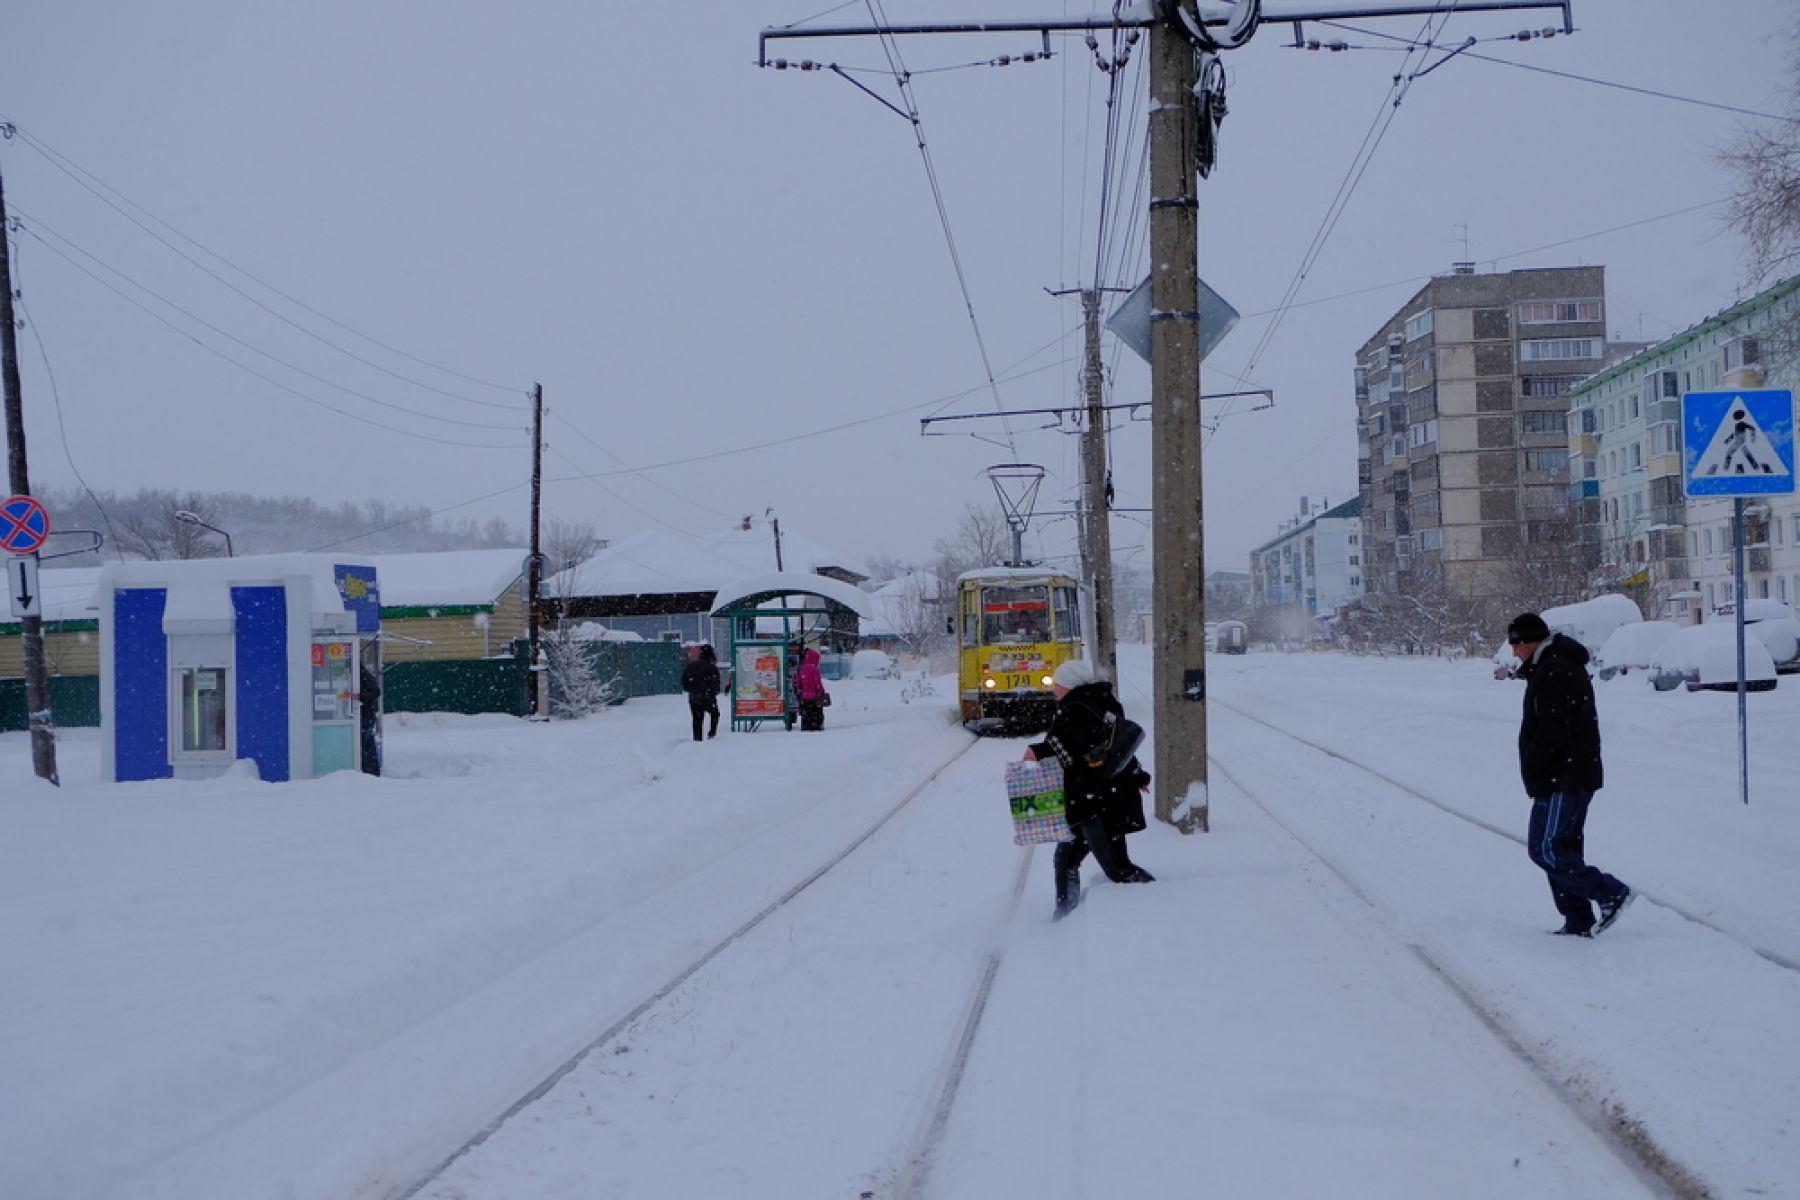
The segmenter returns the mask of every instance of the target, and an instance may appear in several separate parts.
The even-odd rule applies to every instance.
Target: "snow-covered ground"
[[[1126,889],[1095,881],[1074,917],[1051,924],[1048,851],[1013,848],[1000,776],[1018,741],[971,741],[955,723],[951,682],[906,701],[916,679],[837,682],[824,734],[767,730],[692,744],[680,697],[641,699],[581,722],[533,724],[501,718],[390,718],[388,778],[340,775],[309,783],[100,784],[94,732],[63,733],[60,791],[32,780],[25,735],[0,735],[0,1195],[10,1200],[580,1197],[1555,1197],[1800,1195],[1800,678],[1751,699],[1751,804],[1738,802],[1734,696],[1654,692],[1635,674],[1598,685],[1609,782],[1589,820],[1588,856],[1641,891],[1617,928],[1591,943],[1543,936],[1558,918],[1521,842],[1526,817],[1513,748],[1522,684],[1492,680],[1487,663],[1258,654],[1210,660],[1211,832],[1184,837],[1155,824],[1132,847],[1160,882]],[[1149,662],[1143,647],[1121,647],[1127,710],[1148,719]],[[1632,1148],[1665,1155],[1661,1180],[1646,1175]],[[973,1040],[959,1040],[978,997],[986,1002]]]

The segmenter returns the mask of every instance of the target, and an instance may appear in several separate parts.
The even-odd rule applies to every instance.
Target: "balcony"
[[[1771,550],[1767,545],[1746,547],[1746,571],[1753,573],[1765,573],[1771,571]]]

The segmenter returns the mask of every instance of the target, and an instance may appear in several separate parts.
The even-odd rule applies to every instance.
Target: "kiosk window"
[[[180,727],[179,752],[186,754],[223,753],[227,751],[227,669],[215,667],[189,667],[176,669]]]

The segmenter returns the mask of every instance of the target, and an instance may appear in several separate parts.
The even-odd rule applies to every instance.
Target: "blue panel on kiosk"
[[[235,623],[237,757],[255,759],[261,780],[286,782],[290,777],[288,690],[287,595],[283,587],[231,587]]]
[[[112,724],[116,778],[121,782],[173,777],[169,753],[169,678],[167,641],[162,626],[167,594],[163,588],[118,589],[113,596],[113,661],[114,678]]]

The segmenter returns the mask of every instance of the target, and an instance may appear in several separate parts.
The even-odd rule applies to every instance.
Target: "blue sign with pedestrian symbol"
[[[1795,417],[1793,392],[1783,389],[1754,389],[1734,391],[1685,393],[1682,399],[1682,452],[1684,491],[1688,497],[1737,497],[1793,494],[1796,490]]]

